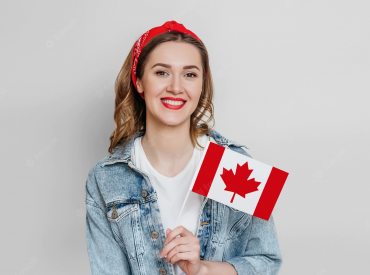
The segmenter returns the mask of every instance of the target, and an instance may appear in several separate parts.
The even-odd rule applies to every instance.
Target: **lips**
[[[180,109],[186,104],[186,100],[185,100],[181,98],[165,97],[166,98],[161,98],[161,101],[164,106],[169,109],[176,110]],[[181,104],[179,103],[182,102]],[[167,102],[164,102],[165,101]]]

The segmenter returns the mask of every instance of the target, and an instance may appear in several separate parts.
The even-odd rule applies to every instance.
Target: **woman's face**
[[[198,49],[194,46],[188,43],[171,41],[162,43],[153,50],[144,68],[144,73],[142,79],[137,79],[137,89],[139,93],[144,92],[148,122],[153,119],[163,124],[175,126],[185,122],[190,122],[190,117],[196,108],[201,94],[202,86],[202,68],[201,57]]]

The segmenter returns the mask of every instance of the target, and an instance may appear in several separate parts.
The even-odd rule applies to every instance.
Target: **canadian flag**
[[[287,178],[288,173],[272,166],[265,164],[247,156],[226,148],[208,140],[201,159],[193,178],[189,190],[234,208],[265,220],[269,220],[271,214],[285,182]]]

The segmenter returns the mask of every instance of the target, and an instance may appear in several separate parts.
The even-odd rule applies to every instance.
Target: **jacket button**
[[[141,194],[143,198],[144,196],[144,198],[147,197],[147,191],[146,190],[142,190]]]
[[[161,275],[165,275],[167,273],[166,270],[167,269],[162,268],[160,269],[159,270],[159,274]]]
[[[151,231],[151,237],[155,239],[158,238],[159,235],[157,231],[153,231],[152,233]]]

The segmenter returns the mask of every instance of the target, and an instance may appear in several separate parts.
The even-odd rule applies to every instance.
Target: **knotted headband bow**
[[[136,69],[139,56],[144,46],[154,37],[160,34],[171,31],[177,31],[183,33],[189,34],[199,41],[201,40],[192,32],[184,27],[183,24],[180,24],[175,21],[168,21],[161,26],[159,26],[151,29],[144,33],[136,42],[134,46],[133,54],[132,59],[132,68],[131,73],[132,79],[136,89],[137,89],[136,84]]]

